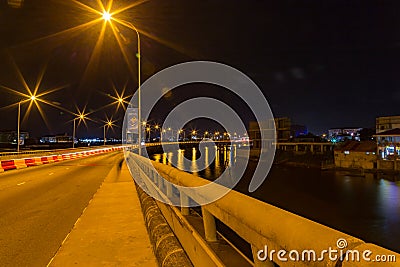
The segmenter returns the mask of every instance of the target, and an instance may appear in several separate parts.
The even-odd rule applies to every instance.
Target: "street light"
[[[103,14],[103,19],[106,21],[110,21],[111,17],[111,15],[108,11],[104,11]]]
[[[184,141],[185,137],[185,133],[183,129],[179,129],[177,133],[177,142],[179,142],[179,138],[180,134],[182,134],[183,132],[184,136],[182,140]]]
[[[167,134],[166,133],[166,129],[162,129],[161,141],[163,141],[163,135]]]
[[[159,140],[161,142],[162,131],[161,127],[158,127],[160,126],[156,124],[154,127],[155,129],[160,131],[160,135]]]
[[[151,129],[148,125],[148,127],[146,127],[146,131],[148,135],[147,141],[150,142]]]
[[[108,123],[104,124],[103,129],[103,145],[106,145],[106,126],[108,130],[109,127],[112,127],[112,121],[108,121],[106,122]]]
[[[126,21],[119,21],[121,24],[135,31],[137,35],[137,44],[138,50],[137,54],[138,62],[138,113],[139,123],[141,120],[141,69],[141,61],[140,40],[140,36],[139,32],[135,26],[131,23]],[[107,22],[108,22],[112,19],[112,15],[107,11],[104,11],[102,15],[103,19]],[[141,139],[142,131],[141,127],[139,127],[138,140],[139,138],[138,150],[138,154],[141,155]]]
[[[75,146],[75,142],[76,128],[76,120],[83,121],[84,121],[85,117],[85,116],[82,112],[80,115],[73,119],[73,131],[72,144],[72,148],[76,147]]]
[[[37,99],[38,98],[34,95],[31,95],[29,99],[22,100],[18,102],[18,108],[17,125],[17,152],[21,151],[20,150],[20,118],[21,108],[21,104],[28,101],[36,101]]]
[[[171,131],[170,135],[169,133],[170,139],[169,137],[170,140],[168,141],[173,141],[174,135],[174,130],[170,127],[168,127],[168,131]]]

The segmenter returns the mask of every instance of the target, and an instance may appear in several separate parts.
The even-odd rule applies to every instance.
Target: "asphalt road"
[[[93,196],[113,166],[124,158],[120,151],[106,154],[34,167],[0,173],[0,266],[46,266],[54,255]]]

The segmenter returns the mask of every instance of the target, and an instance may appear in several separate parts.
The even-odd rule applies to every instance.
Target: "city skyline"
[[[387,115],[397,115],[396,104],[400,99],[397,63],[400,59],[398,31],[395,26],[399,19],[394,15],[399,6],[394,0],[380,4],[376,1],[338,1],[327,3],[314,3],[307,1],[249,1],[240,4],[223,1],[204,1],[197,3],[177,0],[166,3],[159,1],[143,1],[121,13],[122,18],[133,23],[143,32],[142,49],[143,81],[165,67],[190,60],[212,60],[233,66],[248,75],[261,88],[276,117],[288,116],[297,124],[306,125],[311,133],[320,134],[330,128],[344,126],[373,127],[376,117]],[[33,88],[42,70],[44,74],[39,92],[62,86],[67,87],[48,95],[46,100],[60,105],[71,112],[77,112],[76,107],[92,112],[114,101],[108,95],[121,94],[125,87],[125,95],[132,95],[137,88],[135,55],[136,41],[134,33],[130,29],[118,28],[126,41],[128,64],[121,53],[110,29],[106,29],[101,52],[89,63],[101,29],[101,24],[64,34],[59,33],[93,20],[95,16],[74,2],[66,3],[57,0],[45,1],[32,1],[26,0],[21,8],[10,8],[4,0],[1,4],[1,23],[6,26],[1,29],[0,54],[3,63],[0,67],[0,85],[23,91],[23,85],[17,74],[18,68],[29,86]],[[48,121],[47,127],[36,110],[32,109],[29,121],[24,121],[21,127],[38,136],[72,131],[71,122],[73,116],[54,107],[43,105]],[[167,98],[159,110],[166,112],[180,100],[180,92],[185,92],[185,98],[193,97],[193,88],[198,92],[202,90],[195,86],[180,88],[174,96]],[[93,116],[100,121],[112,116],[122,124],[123,109],[111,106],[98,112]],[[3,131],[16,129],[16,108],[4,110]],[[89,122],[89,131],[82,127],[77,130],[88,136],[102,136],[102,125]],[[20,101],[17,96],[3,91],[0,108]],[[243,103],[227,95],[226,100],[242,109]],[[132,1],[119,1],[115,8],[129,6]],[[205,94],[213,94],[215,88],[204,88]],[[85,4],[96,7],[95,1],[80,1]],[[252,117],[245,111],[245,120],[250,121]],[[160,122],[162,116],[152,118]]]

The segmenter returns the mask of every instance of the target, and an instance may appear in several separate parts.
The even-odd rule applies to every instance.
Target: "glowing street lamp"
[[[147,139],[149,143],[150,141],[151,129],[148,125],[148,127],[146,127],[146,131],[148,135],[148,138]]]
[[[75,142],[76,128],[76,120],[83,121],[86,119],[85,114],[81,113],[77,116],[77,117],[73,119],[73,131],[72,144],[72,148],[76,147],[75,146]]]
[[[185,131],[183,129],[179,129],[177,133],[177,140],[179,143],[179,138],[180,134],[184,133],[182,134],[184,134],[183,141],[185,140]]]
[[[162,139],[162,128],[157,124],[153,127],[157,130],[159,130],[160,135],[159,138],[160,143]]]
[[[109,22],[111,18],[111,14],[107,11],[104,11],[103,14],[103,16],[102,16],[104,20],[108,22],[108,20]]]
[[[137,46],[138,50],[137,54],[138,62],[138,109],[138,116],[140,122],[141,120],[141,59],[140,40],[140,36],[139,32],[135,26],[131,23],[126,21],[122,21],[118,20],[119,23],[135,31],[137,36]],[[109,22],[112,20],[112,16],[110,12],[105,10],[104,10],[102,14],[102,17],[104,21]],[[141,155],[141,140],[142,130],[139,126],[138,140],[139,138],[138,150],[138,154]]]
[[[164,137],[166,133],[166,129],[162,129],[161,142],[163,139],[163,135]]]
[[[18,107],[17,124],[17,152],[21,151],[20,150],[20,122],[21,104],[25,102],[31,101],[32,102],[37,100],[37,97],[35,95],[31,95],[28,99],[22,100],[18,102]]]
[[[113,125],[111,120],[109,120],[105,125],[104,123],[103,130],[103,145],[106,145],[106,126],[107,128],[107,129]]]

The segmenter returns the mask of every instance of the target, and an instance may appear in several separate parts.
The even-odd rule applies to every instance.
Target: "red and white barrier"
[[[58,155],[45,156],[30,158],[19,159],[3,160],[1,162],[0,168],[0,172],[2,172],[15,169],[19,169],[34,166],[51,163],[80,158],[96,155],[109,152],[118,151],[122,150],[124,147],[111,147],[113,148],[108,148],[76,152]]]

